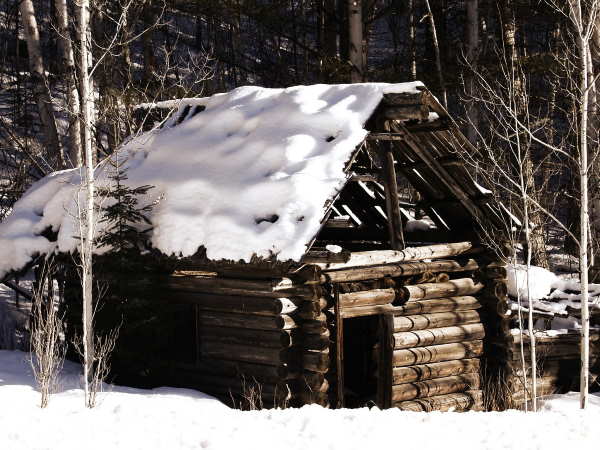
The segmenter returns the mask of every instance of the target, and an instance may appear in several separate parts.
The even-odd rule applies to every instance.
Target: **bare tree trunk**
[[[580,206],[580,232],[579,255],[581,290],[581,323],[582,327],[581,340],[580,407],[585,409],[588,402],[589,380],[589,313],[588,304],[589,300],[588,285],[588,244],[589,210],[588,187],[588,146],[589,92],[589,76],[591,72],[589,52],[590,52],[589,41],[592,33],[588,33],[590,24],[584,24],[580,0],[569,0],[570,12],[571,19],[576,29],[576,37],[579,61],[581,70],[579,88],[580,103],[579,108],[579,144]],[[594,0],[592,7],[599,8]]]
[[[430,30],[432,38],[432,41],[434,48],[436,67],[442,98],[443,107],[447,107],[447,93],[441,63],[441,58],[436,28],[435,21],[431,8],[429,0],[425,0],[425,4],[427,9],[427,14],[430,26]]]
[[[414,0],[408,0],[409,26],[409,42],[410,64],[410,72],[412,81],[417,79],[416,51],[416,28],[415,21],[414,4]]]
[[[65,161],[62,152],[54,113],[54,109],[51,98],[42,57],[42,53],[39,32],[32,0],[21,0],[19,3],[19,9],[23,23],[29,57],[30,70],[39,113],[47,143],[50,149],[50,153],[53,158],[57,158],[60,168],[66,167]]]
[[[68,134],[68,158],[71,166],[78,167],[82,167],[81,140],[80,111],[80,105],[76,82],[75,64],[73,48],[69,33],[67,2],[66,0],[54,0],[57,18],[58,38],[58,43],[61,60],[61,66],[66,77],[68,112],[70,119]]]
[[[92,266],[92,259],[94,224],[94,197],[95,193],[94,178],[94,164],[92,152],[91,122],[92,118],[90,97],[94,94],[90,91],[89,74],[89,45],[88,38],[89,16],[89,0],[80,0],[79,15],[80,67],[81,75],[80,86],[82,113],[82,128],[84,155],[84,178],[86,190],[86,199],[81,247],[82,269],[83,313],[83,332],[84,366],[86,405],[89,406],[90,396],[89,384],[92,379],[94,357],[92,284],[93,279]]]
[[[467,18],[466,27],[466,52],[465,57],[467,64],[467,75],[465,78],[465,87],[468,98],[467,103],[467,136],[470,142],[475,146],[477,142],[477,130],[479,127],[479,114],[475,102],[472,98],[474,94],[474,84],[472,72],[475,68],[477,59],[479,40],[479,25],[478,0],[466,0],[466,14]]]
[[[350,79],[352,83],[355,83],[364,81],[363,48],[363,31],[362,8],[362,0],[348,0],[349,42],[349,58],[351,66],[351,74]]]

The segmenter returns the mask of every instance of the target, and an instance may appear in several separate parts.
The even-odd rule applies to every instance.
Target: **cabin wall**
[[[242,407],[256,407],[252,403],[267,407],[317,403],[327,405],[328,384],[325,375],[329,367],[329,333],[324,312],[327,307],[318,276],[297,272],[292,278],[271,276],[267,273],[253,274],[251,266],[247,271],[235,272],[235,279],[226,272],[213,277],[197,271],[176,271],[167,282],[174,302],[184,301],[193,305],[195,320],[194,345],[197,356],[192,364],[174,366],[170,377],[180,385],[196,388]]]
[[[337,326],[332,331],[332,365],[329,382],[338,406],[349,403],[347,399],[337,393],[349,391],[343,387],[347,374],[339,375],[335,368],[345,366],[339,351],[353,351],[338,342],[348,339],[345,329],[346,319],[371,316],[379,316],[378,341],[373,349],[378,361],[376,402],[381,408],[394,407],[416,411],[447,410],[479,410],[483,408],[483,397],[480,373],[480,359],[484,353],[485,322],[479,311],[487,286],[482,280],[483,273],[492,260],[487,252],[468,243],[457,243],[419,247],[398,252],[354,252],[347,263],[322,264],[323,275],[332,286],[334,295],[334,313],[338,317]]]

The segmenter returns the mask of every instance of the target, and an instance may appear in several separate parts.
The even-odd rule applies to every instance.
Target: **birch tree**
[[[78,11],[79,27],[78,34],[80,45],[80,86],[82,121],[82,141],[84,162],[83,175],[85,190],[85,204],[81,222],[81,246],[80,250],[82,262],[82,271],[81,278],[83,298],[83,345],[85,400],[87,406],[92,406],[90,395],[89,383],[92,379],[94,357],[93,312],[93,286],[92,259],[94,235],[94,198],[95,194],[94,173],[94,161],[92,149],[92,139],[91,132],[92,120],[91,103],[90,99],[93,93],[90,87],[89,62],[90,44],[88,40],[89,14],[89,0],[80,0]]]
[[[60,143],[55,117],[55,112],[51,97],[42,54],[39,30],[35,14],[34,6],[32,0],[21,0],[19,3],[19,9],[22,19],[29,57],[29,63],[37,106],[45,137],[50,150],[50,155],[57,160],[60,168],[66,167],[62,153]]]
[[[349,56],[351,67],[351,82],[355,83],[364,81],[364,72],[365,68],[363,62],[364,62],[363,55],[364,50],[363,45],[363,30],[362,7],[362,0],[348,0],[348,15],[349,25],[348,29],[349,45]]]
[[[76,70],[73,47],[69,32],[67,0],[54,0],[57,21],[58,45],[60,55],[62,71],[65,76],[67,95],[67,99],[68,113],[70,117],[67,135],[68,139],[68,149],[67,154],[70,165],[77,167],[82,167],[80,112],[80,106],[79,97],[76,80]]]
[[[466,44],[465,59],[468,66],[476,68],[476,63],[478,51],[479,39],[479,21],[478,0],[466,0],[466,23],[465,38]],[[474,93],[473,76],[467,71],[465,82],[465,88],[467,96],[467,108],[466,112],[467,118],[467,136],[470,142],[475,145],[477,141],[477,131],[479,123],[479,117],[477,108],[472,98]]]
[[[585,1],[577,0],[568,0],[568,14],[573,26],[577,48],[578,61],[580,70],[579,79],[579,121],[578,125],[579,137],[578,147],[579,153],[580,203],[580,222],[579,255],[581,289],[581,362],[580,385],[580,405],[582,409],[586,408],[588,402],[589,392],[589,297],[588,289],[589,276],[589,235],[590,223],[589,184],[588,179],[590,170],[589,145],[590,95],[594,87],[594,72],[591,57],[590,44],[596,25],[596,21],[600,11],[600,2],[596,0]]]

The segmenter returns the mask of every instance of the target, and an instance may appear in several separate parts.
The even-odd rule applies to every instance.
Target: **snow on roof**
[[[153,227],[150,242],[165,254],[190,256],[203,245],[210,259],[250,260],[253,255],[266,256],[277,253],[279,260],[300,259],[319,229],[326,201],[334,196],[346,181],[344,166],[368,132],[363,127],[385,93],[416,93],[420,82],[397,84],[369,83],[362,84],[297,86],[285,89],[246,87],[192,102],[207,108],[176,125],[173,119],[161,129],[148,132],[127,141],[112,158],[126,161],[129,186],[153,185],[145,201],[156,202],[150,217]],[[35,253],[46,253],[56,250],[67,252],[77,248],[77,192],[82,200],[79,169],[74,169],[51,174],[33,185],[15,205],[12,213],[0,226],[0,276],[27,263]],[[95,169],[99,184],[107,184],[111,165],[104,162]],[[57,243],[50,242],[39,233],[50,226],[58,235]],[[181,102],[178,114],[183,114],[186,102]]]

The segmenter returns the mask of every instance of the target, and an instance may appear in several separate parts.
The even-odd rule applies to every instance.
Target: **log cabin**
[[[158,155],[151,170],[139,171],[145,162],[130,165],[129,178],[132,183],[157,185],[162,190],[153,202],[157,218],[152,220],[150,248],[135,263],[112,265],[110,252],[97,256],[98,276],[104,287],[104,305],[96,320],[100,330],[122,323],[112,365],[115,382],[140,386],[172,385],[197,389],[240,407],[283,407],[315,403],[333,408],[372,405],[413,411],[484,410],[494,402],[501,408],[514,406],[506,398],[527,399],[528,389],[511,384],[520,377],[514,370],[515,327],[501,307],[507,304],[506,270],[502,261],[511,250],[506,232],[521,223],[476,180],[476,174],[463,164],[462,152],[477,152],[435,97],[419,82],[396,85],[370,84],[302,87],[279,90],[247,88],[211,97],[141,107],[149,129],[142,143],[135,139],[123,145],[133,161]],[[63,259],[69,336],[77,333],[80,300],[74,265]],[[190,182],[169,191],[155,174],[163,170],[172,178],[189,177]],[[494,383],[512,388],[500,401],[484,388]],[[262,167],[263,160],[283,155],[294,164]],[[186,167],[169,168],[176,151],[184,153]],[[45,237],[51,242],[61,241],[58,224]],[[246,194],[258,190],[264,206]],[[185,220],[171,220],[183,208]],[[181,150],[199,143],[192,154]],[[173,206],[172,198],[186,197]],[[224,222],[226,213],[235,219]]]

